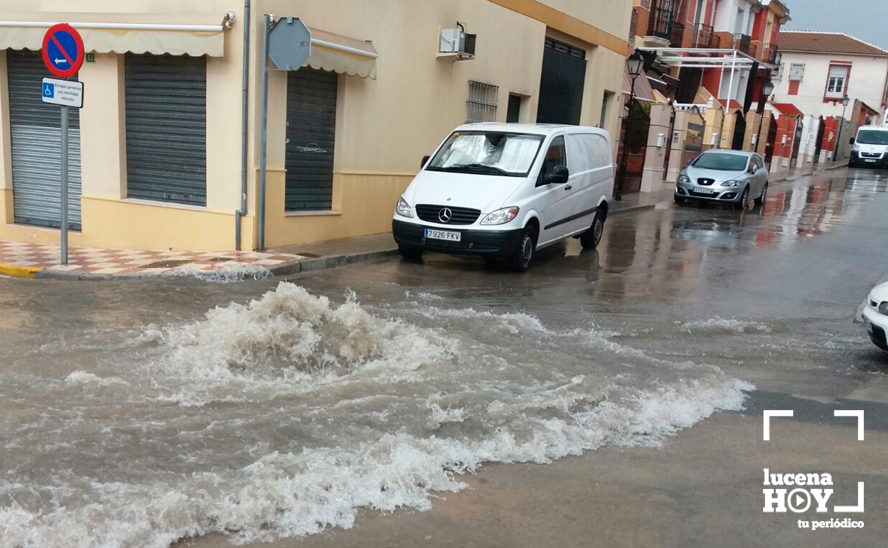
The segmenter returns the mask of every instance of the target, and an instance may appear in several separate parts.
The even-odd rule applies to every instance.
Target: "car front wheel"
[[[524,272],[528,270],[534,254],[536,243],[536,232],[532,226],[528,226],[524,231],[522,235],[516,250],[511,260],[511,266],[513,271],[520,272]]]
[[[769,183],[766,182],[764,186],[763,187],[762,192],[759,198],[755,199],[754,203],[757,207],[763,205],[766,199]]]
[[[746,186],[742,194],[740,199],[734,206],[735,210],[739,211],[743,211],[746,207],[748,203],[749,199],[749,186]]]

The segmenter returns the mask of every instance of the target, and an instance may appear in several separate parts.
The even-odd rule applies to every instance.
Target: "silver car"
[[[751,198],[757,206],[764,203],[769,184],[769,174],[764,162],[758,153],[718,149],[706,151],[695,159],[678,177],[674,194],[675,202],[680,205],[696,200],[731,204],[738,210],[744,210]]]

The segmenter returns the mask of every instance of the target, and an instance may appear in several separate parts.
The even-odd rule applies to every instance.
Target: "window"
[[[565,166],[567,165],[564,137],[558,135],[552,142],[546,154],[543,166],[541,172],[541,177],[552,171],[555,167],[560,165]]]
[[[487,122],[492,122],[496,121],[497,102],[499,88],[496,86],[474,81],[469,81],[469,98],[467,102],[468,112],[467,123]]]
[[[520,120],[521,103],[522,99],[520,95],[510,94],[509,97],[507,116],[506,123],[518,123]]]
[[[428,165],[427,171],[466,173],[481,175],[526,177],[536,158],[543,139],[541,135],[495,132],[466,131],[453,133]]]
[[[790,65],[789,77],[789,81],[802,81],[804,76],[805,68],[805,64],[794,63]]]
[[[290,212],[297,211],[328,211],[332,209],[334,157],[338,86],[338,74],[306,67],[296,71],[287,71],[287,122],[285,152],[285,210]]]
[[[603,96],[601,113],[600,117],[599,128],[605,128],[606,126],[609,104],[614,95],[614,93],[607,91],[605,91]]]
[[[202,206],[206,206],[206,114],[206,62],[204,57],[140,54],[127,53],[125,59],[126,135],[127,191],[129,197]]]
[[[826,98],[837,99],[843,98],[845,93],[850,66],[844,65],[831,65],[828,78],[826,93]]]

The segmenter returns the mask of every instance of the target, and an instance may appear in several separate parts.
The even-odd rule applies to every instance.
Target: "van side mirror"
[[[849,144],[853,145],[854,143],[855,145],[855,139],[853,136],[851,139],[850,137]]]
[[[563,184],[568,182],[569,178],[569,171],[567,167],[562,165],[557,165],[544,175],[542,183],[545,185],[554,184]]]
[[[424,156],[423,155],[421,162],[420,169],[423,169],[426,165],[430,159],[430,156],[428,155]]]

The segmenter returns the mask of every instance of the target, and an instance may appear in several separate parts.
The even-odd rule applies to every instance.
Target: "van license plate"
[[[868,163],[874,163],[877,161],[874,159],[865,159],[865,162]]]
[[[425,229],[425,239],[435,239],[456,242],[461,242],[461,233],[455,232],[431,229]]]

